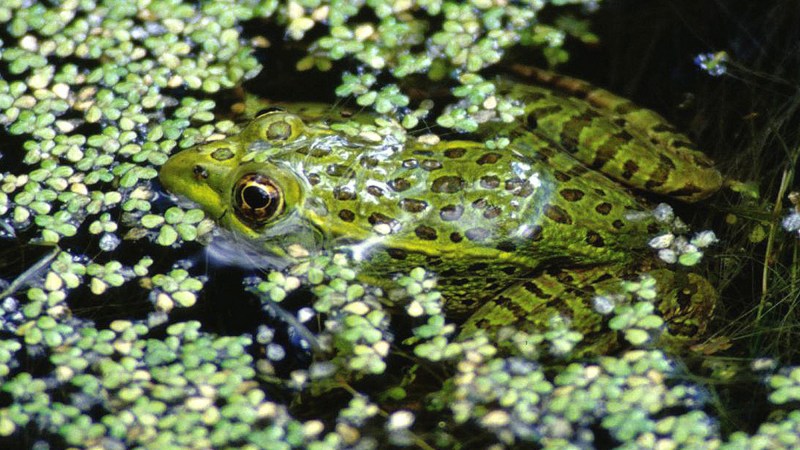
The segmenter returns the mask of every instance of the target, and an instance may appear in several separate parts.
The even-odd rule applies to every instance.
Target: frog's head
[[[162,166],[159,175],[162,185],[170,192],[195,202],[211,217],[215,218],[222,227],[238,235],[262,242],[273,253],[284,255],[292,252],[285,249],[295,243],[309,250],[321,245],[320,233],[305,221],[299,210],[304,200],[304,182],[292,168],[280,161],[254,161],[252,150],[264,150],[279,149],[289,146],[302,135],[303,123],[299,117],[280,111],[263,114],[255,119],[238,135],[192,147],[173,156]]]
[[[188,199],[198,204],[210,216],[218,219],[224,216],[230,205],[230,196],[224,193],[230,183],[231,174],[238,168],[241,157],[239,145],[235,140],[225,139],[195,146],[172,156],[161,168],[159,174],[159,179],[166,190],[177,195]]]

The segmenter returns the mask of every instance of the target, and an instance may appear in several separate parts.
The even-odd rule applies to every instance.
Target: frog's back
[[[632,247],[631,236],[646,236],[647,220],[630,221],[630,213],[642,210],[642,206],[623,188],[599,174],[587,170],[579,163],[552,147],[552,143],[528,134],[516,139],[506,149],[492,150],[479,143],[468,141],[449,141],[434,145],[410,144],[398,149],[347,146],[327,151],[303,151],[292,156],[294,166],[301,167],[309,186],[309,198],[313,199],[306,212],[322,229],[329,230],[335,243],[371,239],[375,249],[384,247],[401,262],[408,253],[485,262],[504,260],[535,268],[556,260],[576,265],[623,260]]]

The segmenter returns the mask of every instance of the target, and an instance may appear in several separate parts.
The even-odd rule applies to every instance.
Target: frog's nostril
[[[195,179],[199,180],[203,180],[208,178],[208,173],[206,169],[201,165],[195,165],[193,169],[193,172]]]

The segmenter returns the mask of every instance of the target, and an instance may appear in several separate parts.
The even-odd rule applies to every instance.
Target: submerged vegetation
[[[714,356],[681,360],[651,345],[664,323],[654,311],[650,280],[628,284],[624,301],[594,306],[609,313],[609,323],[631,346],[615,355],[575,358],[572,352],[584,336],[558,320],[543,334],[512,332],[494,341],[480,333],[463,340],[444,314],[434,274],[419,267],[400,277],[392,292],[359,282],[346,255],[321,255],[282,271],[208,270],[197,255],[215,234],[215,222],[193,206],[174,206],[155,182],[159,167],[176,151],[238,131],[240,122],[226,109],[240,84],[259,76],[275,77],[270,51],[284,46],[293,50],[293,70],[335,74],[328,94],[378,113],[372,123],[352,122],[341,130],[365,138],[438,139],[428,124],[446,132],[471,131],[487,120],[511,121],[521,112],[517,104],[497,93],[490,74],[512,53],[553,67],[568,62],[567,42],[597,43],[588,23],[601,2],[593,0],[560,0],[521,2],[391,1],[349,2],[297,1],[67,0],[47,3],[9,0],[0,9],[0,265],[0,443],[37,447],[376,448],[383,443],[441,448],[536,443],[557,448],[619,445],[628,448],[767,448],[800,445],[800,371],[794,342],[798,320],[798,200],[791,192],[800,139],[786,131],[796,125],[797,105],[753,104],[725,119],[738,126],[743,115],[755,114],[740,137],[752,146],[728,157],[730,173],[740,160],[763,160],[766,165],[734,174],[743,179],[781,180],[780,186],[761,184],[770,207],[755,200],[728,211],[727,224],[701,224],[723,229],[720,255],[710,260],[719,270],[720,286],[747,286],[753,266],[735,253],[764,262],[756,295],[742,294],[720,310],[716,335],[694,350]],[[744,56],[705,47],[696,63],[716,77],[704,80],[727,99],[738,85],[718,83],[729,74],[754,81],[761,76],[734,62]],[[743,425],[729,384],[745,384],[758,413]],[[730,143],[733,139],[708,126],[699,128],[700,141]],[[433,99],[421,98],[414,83],[432,83],[448,92]],[[777,145],[786,153],[754,159],[753,153]],[[692,265],[700,258],[696,248],[674,257]],[[713,106],[699,102],[696,114],[714,118]],[[765,68],[771,57],[766,51],[750,63]],[[772,79],[776,91],[788,87]],[[389,311],[389,300],[403,311]]]

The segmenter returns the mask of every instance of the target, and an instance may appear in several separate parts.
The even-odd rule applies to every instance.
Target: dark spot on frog
[[[369,223],[374,226],[380,224],[391,224],[396,220],[393,218],[385,215],[381,213],[375,213],[371,214],[368,218]]]
[[[686,141],[680,140],[676,140],[671,143],[672,147],[677,147],[690,149],[694,149],[694,147],[693,143]]]
[[[440,211],[440,216],[442,220],[447,221],[455,221],[461,218],[464,210],[463,206],[459,205],[447,205],[442,207]]]
[[[436,230],[430,227],[424,225],[420,225],[415,229],[415,233],[420,239],[425,240],[436,240],[438,236],[437,235]]]
[[[623,130],[607,138],[605,142],[596,149],[594,158],[590,165],[591,168],[597,170],[601,169],[607,162],[615,157],[620,149],[624,147],[628,143],[634,140],[634,139],[628,132]]]
[[[446,157],[453,159],[461,158],[466,152],[466,149],[458,147],[446,149],[444,153]]]
[[[472,202],[472,204],[473,208],[478,209],[482,209],[486,207],[487,203],[488,202],[484,199],[486,198],[480,198]]]
[[[668,178],[670,174],[675,168],[674,162],[669,158],[663,155],[660,155],[659,162],[655,170],[649,174],[649,179],[645,184],[646,189],[653,189],[663,185]]]
[[[327,166],[326,169],[327,174],[332,177],[336,177],[353,178],[355,173],[351,168],[344,165],[334,163]]]
[[[481,262],[479,263],[475,263],[468,266],[467,270],[471,272],[478,272],[486,270],[489,266],[487,263]]]
[[[556,171],[554,172],[554,176],[558,182],[567,182],[571,180],[572,178],[571,176],[561,171]]]
[[[486,240],[490,235],[489,230],[480,227],[476,227],[468,230],[465,232],[465,236],[471,241],[476,242],[480,242]]]
[[[673,321],[667,323],[667,327],[671,335],[690,336],[696,336],[699,332],[699,327],[694,324],[684,323],[680,323]]]
[[[433,181],[431,188],[432,191],[438,193],[454,193],[459,191],[463,188],[465,184],[464,180],[460,177],[456,176],[442,176]]]
[[[619,117],[612,120],[613,123],[621,128],[626,128],[628,125],[628,121],[623,118]]]
[[[267,139],[274,140],[284,140],[290,137],[292,132],[292,129],[290,124],[284,121],[276,121],[268,126],[266,134]]]
[[[702,192],[702,189],[696,186],[691,183],[686,183],[683,187],[679,189],[673,190],[667,193],[668,195],[677,197],[686,196]]]
[[[427,202],[422,200],[414,199],[404,199],[399,202],[400,206],[403,210],[414,213],[418,213],[424,211],[427,207]]]
[[[494,164],[501,159],[502,155],[497,153],[491,152],[483,155],[476,161],[478,165]]]
[[[431,171],[437,170],[442,168],[442,163],[439,161],[431,159],[426,159],[422,161],[421,166],[424,170]]]
[[[390,188],[397,192],[401,192],[406,190],[410,188],[411,186],[410,182],[404,178],[397,178],[390,181],[388,184]]]
[[[521,233],[521,237],[525,239],[529,239],[535,242],[539,241],[543,238],[542,233],[542,228],[539,224],[534,226],[526,229]]]
[[[501,271],[507,275],[511,276],[515,274],[517,270],[517,267],[513,266],[505,266],[500,268]]]
[[[606,196],[606,194],[604,190],[599,188],[595,188],[594,190],[597,195],[602,197],[605,196]]]
[[[591,170],[587,167],[581,164],[577,164],[572,167],[568,172],[571,176],[575,177],[579,177],[590,171]]]
[[[701,155],[693,155],[691,159],[692,159],[692,164],[702,167],[707,168],[714,168],[714,162],[709,158],[705,155],[699,154]]]
[[[387,248],[386,251],[389,256],[394,259],[401,260],[405,260],[408,256],[406,252],[403,250],[395,248]]]
[[[232,158],[234,155],[233,151],[226,147],[220,148],[211,153],[211,157],[217,161],[224,161]]]
[[[550,97],[542,92],[536,91],[532,91],[530,92],[525,92],[524,97],[525,103],[532,104]]]
[[[496,206],[490,206],[488,207],[487,207],[483,214],[484,218],[489,219],[494,219],[496,218],[500,215],[502,211],[500,207]]]
[[[636,105],[632,102],[626,101],[616,106],[613,110],[616,114],[623,115],[629,114],[630,113],[642,109]]]
[[[616,229],[620,230],[621,229],[625,226],[624,222],[618,219],[613,222],[612,221],[612,226]]]
[[[589,230],[586,235],[586,241],[589,245],[600,248],[605,246],[604,241],[601,235],[595,231]]]
[[[367,187],[367,192],[371,195],[375,197],[383,197],[384,194],[383,189],[377,186],[372,185]]]
[[[508,240],[504,240],[499,242],[496,246],[497,249],[501,251],[508,252],[513,252],[517,250],[516,245],[512,242]]]
[[[449,237],[451,241],[455,243],[460,243],[462,240],[463,242],[463,237],[460,233],[456,232],[452,232]]]
[[[490,175],[491,176],[485,176],[480,179],[480,184],[482,188],[489,189],[495,189],[500,185],[500,181],[498,177]]]
[[[346,222],[352,222],[355,218],[355,214],[351,211],[347,209],[341,209],[338,214],[340,219]]]
[[[475,320],[474,325],[475,329],[491,329],[492,325],[492,323],[487,319],[480,319],[476,321]],[[498,297],[493,301],[497,304],[500,300],[500,297]]]
[[[571,202],[575,202],[581,200],[585,195],[583,191],[576,189],[562,189],[559,193],[564,199]]]
[[[330,154],[330,150],[323,148],[318,147],[314,148],[301,148],[296,150],[296,152],[303,155],[307,155],[315,158],[319,158],[327,156]]]
[[[203,180],[207,179],[209,175],[206,169],[201,165],[195,165],[193,168],[193,175],[196,180]]]
[[[526,118],[526,124],[528,129],[530,130],[534,130],[538,127],[538,123],[537,118],[534,114],[529,114]]]
[[[523,284],[524,289],[536,297],[542,299],[546,299],[552,297],[543,290],[533,281],[530,281]]]
[[[407,159],[402,162],[402,167],[408,169],[413,169],[418,167],[418,161],[415,159]]]
[[[547,161],[549,158],[553,157],[556,153],[556,149],[552,146],[538,146],[536,154],[530,156],[537,160],[543,161]]]
[[[568,121],[562,125],[562,130],[559,136],[559,142],[566,151],[572,154],[576,153],[579,149],[578,145],[579,143],[578,138],[583,130],[591,125],[592,118],[591,114],[584,113],[580,115],[573,117]]]
[[[513,178],[505,181],[505,189],[511,192],[514,196],[526,197],[532,194],[534,189],[532,185],[526,181],[518,178]]]
[[[623,166],[624,170],[621,176],[626,179],[631,179],[636,172],[638,172],[639,168],[638,164],[632,160],[627,160]]]
[[[554,221],[558,223],[569,225],[573,223],[572,219],[568,212],[556,205],[546,204],[543,209],[545,216]]]
[[[665,123],[660,123],[656,125],[651,127],[650,130],[659,133],[674,133],[675,129],[671,126]]]
[[[595,209],[599,214],[604,215],[608,215],[611,211],[613,207],[610,203],[606,202],[602,202],[595,207]]]
[[[610,280],[614,278],[614,276],[610,274],[602,274],[595,278],[593,282],[595,283],[599,283],[605,281]]]
[[[563,283],[570,283],[574,281],[574,277],[568,271],[564,270],[559,270],[558,272],[554,274],[557,280]]]
[[[442,265],[442,258],[437,256],[426,256],[425,259],[425,265],[428,267],[438,267]]]
[[[449,268],[440,272],[439,275],[440,277],[447,278],[453,277],[454,275],[459,274],[457,270],[453,268]]]
[[[360,164],[365,168],[373,168],[379,165],[381,163],[380,162],[377,158],[373,157],[368,156],[364,157],[360,157]]]
[[[344,201],[348,201],[356,199],[356,193],[352,191],[352,189],[346,186],[337,186],[333,191],[334,197],[338,200]]]
[[[529,117],[533,116],[537,118],[550,116],[556,114],[560,114],[565,109],[559,105],[547,104],[543,105],[545,106],[539,106],[532,108]]]
[[[307,175],[307,179],[310,185],[313,186],[318,185],[321,180],[319,174],[315,173],[311,173]]]

